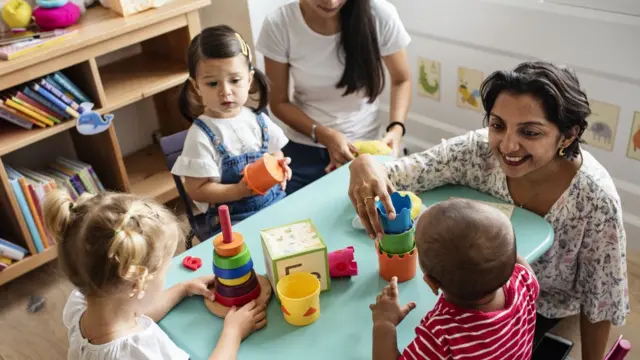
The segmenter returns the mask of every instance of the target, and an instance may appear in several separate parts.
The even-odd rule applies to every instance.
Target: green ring
[[[380,247],[386,252],[392,254],[403,254],[410,251],[415,245],[415,226],[413,226],[408,230],[401,234],[384,234],[381,242]]]
[[[240,253],[234,256],[230,257],[220,257],[214,250],[214,264],[219,268],[229,270],[239,268],[243,266],[250,261],[251,255],[248,247],[245,243]]]

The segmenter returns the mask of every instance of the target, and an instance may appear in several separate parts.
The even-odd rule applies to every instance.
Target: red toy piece
[[[182,264],[184,268],[191,269],[189,270],[195,271],[202,266],[202,261],[199,257],[186,256],[183,260]]]
[[[354,259],[354,250],[353,246],[349,246],[349,247],[331,252],[328,255],[328,259],[330,275],[332,278],[337,277],[348,277],[353,276],[358,274],[358,269],[356,261]]]
[[[227,244],[232,243],[233,239],[232,229],[228,205],[221,205],[218,210],[219,219],[223,235],[223,243]]]

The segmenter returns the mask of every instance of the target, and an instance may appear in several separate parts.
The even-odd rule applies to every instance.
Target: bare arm
[[[604,357],[611,327],[611,322],[606,320],[594,323],[591,323],[583,311],[581,311],[580,322],[580,331],[582,360],[602,360]]]
[[[211,355],[210,354],[209,360],[233,360],[237,359],[237,354],[239,350],[240,344],[242,340],[241,334],[234,331],[223,329],[223,330],[215,348]]]
[[[174,307],[187,295],[187,291],[186,287],[184,283],[179,283],[164,291],[164,293],[156,300],[152,303],[151,307],[145,314],[157,323]]]
[[[390,96],[390,122],[399,122],[404,123],[411,103],[411,74],[408,67],[406,50],[402,49],[390,55],[383,57],[383,61],[389,73],[391,81]]]
[[[240,200],[253,195],[244,182],[240,182],[235,184],[222,184],[213,182],[206,178],[201,178],[185,177],[185,189],[189,195],[194,201],[212,204],[220,204]]]
[[[374,324],[373,331],[373,360],[395,360],[399,358],[401,354],[398,350],[397,343],[397,334],[396,327],[390,323],[380,323]]]
[[[267,57],[264,57],[266,74],[270,82],[270,100],[269,102],[271,110],[276,117],[300,133],[310,135],[314,124],[319,125],[313,119],[308,116],[297,106],[291,103],[288,95],[289,83],[289,64],[277,62]]]

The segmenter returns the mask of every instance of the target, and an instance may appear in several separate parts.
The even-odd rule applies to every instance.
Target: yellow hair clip
[[[241,45],[241,51],[243,54],[244,55],[248,57],[249,52],[248,51],[248,46],[240,34],[236,33],[235,34]]]

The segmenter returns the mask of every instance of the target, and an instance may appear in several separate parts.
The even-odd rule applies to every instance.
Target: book
[[[78,29],[58,29],[53,36],[41,38],[36,38],[29,40],[0,46],[0,59],[5,60],[11,60],[16,58],[46,47],[53,46],[78,34]]]
[[[29,252],[25,249],[17,245],[6,240],[0,238],[0,256],[9,258],[15,260],[22,260]]]
[[[5,108],[1,99],[0,101],[0,118],[26,129],[31,129],[34,125],[32,122],[22,118],[15,112]]]
[[[22,178],[21,174],[6,164],[5,167],[10,184],[24,220],[30,233],[33,247],[35,248],[37,253],[44,251],[44,247],[40,238],[40,236],[30,209],[20,183],[18,180]]]
[[[71,117],[48,100],[30,88],[29,87],[25,87],[22,92],[27,96],[41,104],[54,113],[62,119],[67,119]]]
[[[57,88],[51,84],[44,78],[37,83],[48,91],[57,97],[63,102],[79,113],[81,113],[85,110],[82,108],[74,101],[68,97],[64,94]]]
[[[17,102],[13,99],[7,99],[3,102],[8,106],[11,107],[27,115],[45,125],[49,126],[53,126],[54,122],[43,116],[38,113],[32,109],[30,105],[25,105],[22,101],[18,100]]]
[[[44,88],[37,84],[32,84],[31,87],[35,91],[51,102],[61,110],[65,112],[71,116],[77,118],[80,116],[78,112],[73,109],[57,97]]]
[[[45,125],[25,114],[18,111],[13,108],[6,105],[3,100],[0,99],[0,107],[3,111],[23,120],[29,122],[33,125],[35,125],[41,128],[45,128]]]
[[[58,71],[54,73],[53,72],[52,76],[56,83],[63,87],[73,95],[80,103],[85,102],[91,102],[88,96],[83,93],[73,82],[60,71]]]
[[[57,116],[54,112],[50,110],[45,106],[33,99],[32,99],[20,91],[17,91],[15,97],[22,101],[30,104],[34,107],[38,108],[39,109],[43,112],[47,114],[48,118],[58,124],[62,122],[63,121],[59,118]]]

